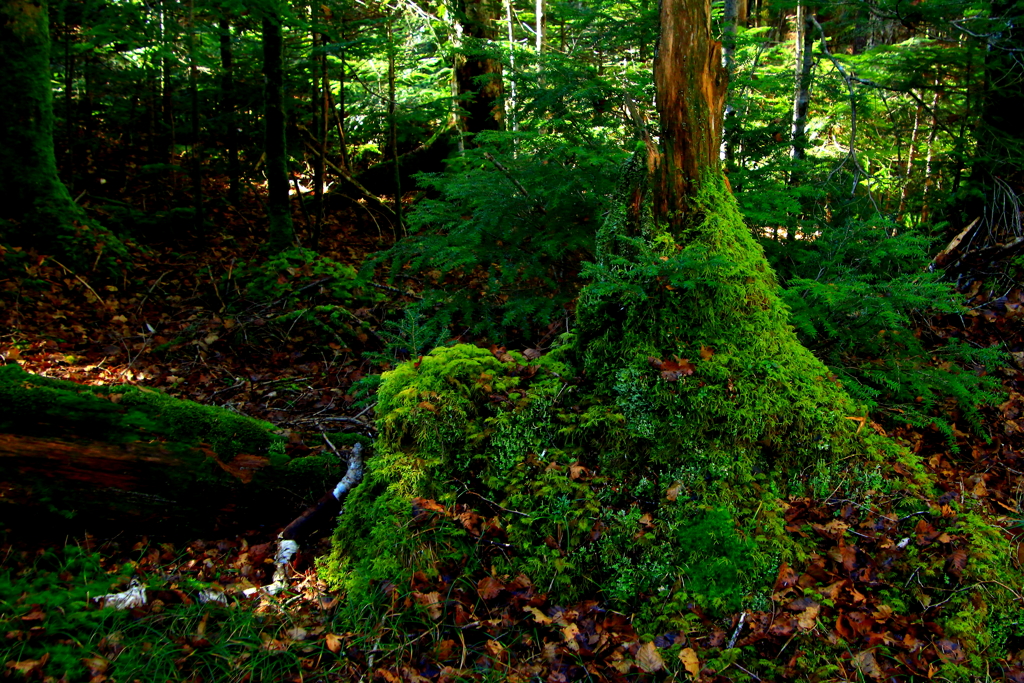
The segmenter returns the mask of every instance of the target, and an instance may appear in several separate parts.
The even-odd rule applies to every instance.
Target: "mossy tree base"
[[[295,495],[315,498],[342,476],[345,467],[336,458],[325,456],[291,459],[284,454],[284,441],[272,425],[225,410],[173,398],[154,390],[124,386],[85,386],[29,374],[16,365],[0,367],[0,477],[5,503],[40,506],[70,517],[81,516],[98,525],[110,528],[145,522],[199,529],[220,522],[286,521],[308,501]]]
[[[823,501],[840,497],[859,509],[872,510],[876,500],[896,501],[891,515],[921,515],[932,484],[914,455],[862,427],[865,417],[822,363],[796,341],[772,273],[721,179],[710,179],[691,199],[693,221],[683,235],[660,230],[641,205],[625,201],[610,215],[599,237],[599,253],[578,306],[578,333],[538,360],[466,346],[445,347],[385,374],[378,393],[379,437],[363,483],[353,492],[338,527],[332,556],[322,563],[323,576],[346,589],[353,608],[381,601],[381,592],[432,582],[439,593],[492,576],[508,580],[521,574],[546,591],[552,604],[565,605],[588,599],[632,616],[640,634],[700,629],[699,614],[719,617],[742,610],[772,613],[774,590],[781,566],[804,566],[818,549],[813,540],[786,530],[786,503],[799,496]],[[988,594],[985,614],[968,627],[949,621],[965,649],[977,652],[995,643],[986,624],[1007,624],[1023,582],[1010,563],[1007,547],[967,514],[960,530],[970,557],[962,579],[1011,586]],[[893,570],[905,579],[924,568],[909,561]],[[968,590],[948,596],[970,610]],[[625,176],[640,177],[644,169],[636,160]],[[638,196],[628,181],[622,196]]]

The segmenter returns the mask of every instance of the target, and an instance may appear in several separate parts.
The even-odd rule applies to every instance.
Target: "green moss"
[[[682,235],[661,230],[645,211],[630,213],[625,203],[612,211],[599,236],[598,260],[586,269],[590,281],[579,299],[577,335],[537,361],[466,346],[440,348],[383,376],[379,391],[377,456],[368,463],[368,476],[349,499],[324,570],[334,584],[348,588],[351,605],[373,604],[381,586],[404,587],[416,571],[449,585],[463,577],[527,575],[559,605],[595,596],[615,609],[632,615],[641,633],[687,628],[693,604],[719,616],[740,609],[772,609],[769,597],[780,563],[801,564],[819,550],[814,540],[786,533],[783,500],[794,494],[823,500],[835,495],[869,509],[874,498],[901,499],[918,508],[934,485],[916,456],[862,427],[863,414],[821,362],[797,342],[772,273],[720,179],[709,178],[693,202],[695,219]],[[916,571],[920,581],[939,580],[934,561],[908,551],[904,580]],[[500,529],[501,552],[492,552],[481,529],[463,522],[473,512]],[[989,532],[973,527],[964,532],[991,551],[994,565],[1006,562],[1007,553],[984,540]],[[622,194],[644,177],[633,165],[627,168]],[[994,576],[994,569],[979,561],[967,570],[973,577]],[[954,629],[984,631],[987,617]],[[977,652],[993,641],[976,636],[970,642]],[[889,464],[896,461],[907,475],[892,478]],[[1002,577],[1007,585],[1018,586],[1019,578]]]
[[[106,449],[109,454],[97,460],[87,449],[79,460],[74,448],[54,461],[62,468],[60,477],[49,476],[44,459],[7,457],[0,462],[0,474],[15,482],[36,502],[52,501],[62,511],[94,512],[107,520],[109,510],[132,516],[157,512],[168,519],[180,513],[186,523],[204,524],[197,511],[236,506],[238,510],[287,509],[292,497],[284,489],[314,498],[343,476],[343,464],[334,456],[318,456],[291,460],[285,453],[285,441],[273,425],[220,408],[177,399],[155,390],[128,386],[86,386],[26,373],[17,365],[0,366],[0,432]],[[108,482],[116,489],[104,490],[80,482]],[[114,465],[119,457],[132,462],[120,472]],[[234,461],[237,456],[257,456],[257,461]],[[100,467],[96,475],[78,470]]]
[[[222,409],[173,398],[156,390],[129,386],[87,386],[26,373],[17,365],[0,366],[0,400],[6,408],[0,416],[0,431],[28,435],[83,438],[112,443],[129,443],[134,441],[158,439],[173,445],[195,446],[208,443],[221,461],[226,462],[241,453],[270,456],[272,466],[286,463],[279,436],[275,435],[273,425]]]

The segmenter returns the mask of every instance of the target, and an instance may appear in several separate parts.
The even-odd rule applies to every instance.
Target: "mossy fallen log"
[[[285,441],[273,425],[226,410],[174,398],[153,389],[128,386],[86,386],[27,373],[16,365],[0,366],[0,502],[18,507],[18,520],[28,520],[23,505],[97,525],[129,526],[158,523],[196,530],[220,522],[286,521],[304,504],[340,479],[345,467],[333,454],[292,459],[285,454]]]

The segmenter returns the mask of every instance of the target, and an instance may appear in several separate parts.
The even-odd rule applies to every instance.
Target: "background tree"
[[[58,175],[54,151],[50,53],[46,3],[9,0],[0,5],[0,55],[7,67],[0,79],[0,96],[6,102],[20,104],[3,107],[0,117],[0,181],[5,189],[5,198],[0,209],[0,218],[9,221],[4,232],[8,239],[54,251],[80,266],[99,259],[104,250],[113,258],[125,255],[118,240],[101,228],[78,207]]]

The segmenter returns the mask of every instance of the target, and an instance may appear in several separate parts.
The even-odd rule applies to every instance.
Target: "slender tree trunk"
[[[797,7],[795,50],[795,76],[790,143],[790,156],[792,165],[789,176],[789,185],[794,186],[800,183],[802,174],[801,164],[804,160],[807,143],[806,136],[806,123],[810,100],[810,90],[812,82],[814,27],[812,20],[813,10],[808,4],[802,3]]]
[[[327,123],[329,112],[328,92],[329,86],[326,52],[321,51],[314,60],[314,73],[312,81],[312,99],[314,119],[314,132],[316,139],[316,148],[314,162],[313,193],[314,191],[313,228],[309,248],[316,250],[320,241],[324,212],[325,154],[327,135]],[[312,37],[313,47],[326,45],[326,36],[314,30]],[[322,20],[314,2],[313,9],[314,25]]]
[[[394,176],[394,189],[395,195],[394,210],[397,222],[396,229],[398,235],[404,235],[401,176],[397,140],[396,70],[397,47],[394,35],[394,13],[390,13],[387,20],[388,72],[388,108],[389,140]]]
[[[73,89],[74,91],[74,70],[75,64],[74,55],[71,50],[72,40],[70,27],[65,24],[65,33],[63,42],[65,67],[64,80],[64,133],[65,155],[64,160],[65,168],[75,168],[74,147],[74,134],[75,118]]]
[[[289,199],[289,180],[286,141],[286,123],[283,96],[283,40],[280,16],[270,14],[262,20],[263,60],[263,71],[265,79],[265,145],[266,161],[265,166],[268,183],[268,214],[269,222],[268,247],[273,252],[280,252],[290,247],[295,241]]]
[[[707,0],[662,0],[660,16],[661,26],[654,71],[663,152],[655,177],[655,215],[669,223],[675,232],[680,233],[688,221],[690,211],[689,200],[695,194],[703,174],[718,172],[722,123],[722,113],[727,87],[727,76],[721,60],[721,44],[711,40],[710,12]]]
[[[514,17],[513,13],[512,0],[503,0],[506,17],[507,26],[509,69],[508,79],[509,83],[509,97],[506,104],[506,115],[511,121],[511,127],[513,132],[518,132],[518,123],[516,111],[517,102],[517,98],[515,74],[515,47],[513,21]]]
[[[913,126],[908,148],[907,158],[905,166],[903,186],[901,190],[900,201],[896,214],[898,221],[902,218],[905,212],[908,199],[910,195],[911,179],[914,164],[917,158],[917,142],[919,134],[921,117],[923,113],[923,108],[920,104],[916,107]]]
[[[926,223],[929,217],[931,196],[936,182],[933,178],[933,167],[935,143],[938,132],[938,119],[937,115],[938,95],[938,79],[936,79],[931,105],[931,123],[927,143],[923,189],[923,200],[921,214],[921,222]]]
[[[201,138],[200,109],[198,87],[198,66],[195,53],[195,34],[196,30],[194,0],[189,0],[188,8],[189,12],[189,32],[188,41],[189,63],[189,85],[191,124],[190,169],[192,183],[194,212],[193,219],[195,230],[202,234],[205,222],[203,201]]]
[[[239,155],[239,145],[236,115],[236,101],[234,75],[234,64],[230,21],[226,17],[219,20],[220,36],[219,44],[222,70],[221,89],[222,114],[224,122],[224,142],[228,165],[229,187],[229,201],[236,206],[240,203],[240,189],[241,171]]]
[[[164,128],[166,160],[173,162],[175,151],[176,138],[175,133],[174,94],[172,76],[172,61],[170,57],[164,56],[161,63],[162,73],[162,111]],[[172,46],[172,41],[168,37],[168,16],[165,2],[161,6],[159,14],[159,40],[165,49]],[[172,184],[176,176],[172,174],[171,179]]]
[[[336,109],[332,104],[331,106],[335,114],[339,138],[340,154],[343,167],[347,170],[351,168],[347,150],[347,140],[345,128],[346,116],[346,98],[345,94],[346,82],[346,52],[342,49],[338,56],[339,61],[338,94]],[[346,39],[346,26],[344,13],[342,15],[339,29],[342,42]],[[328,102],[331,100],[331,90],[328,86],[327,91]]]
[[[544,0],[535,0],[535,46],[537,57],[541,55],[544,49],[546,37],[546,33],[547,17],[545,13],[545,5]]]
[[[735,60],[736,37],[742,0],[725,0],[722,24],[722,30],[723,34],[722,47],[723,62],[727,78],[731,80],[734,74]],[[732,129],[737,125],[736,113],[732,105],[726,104],[723,113],[720,159],[724,162],[731,161],[734,155],[731,140],[735,137],[735,133]]]

